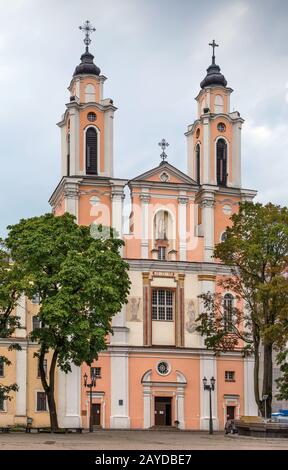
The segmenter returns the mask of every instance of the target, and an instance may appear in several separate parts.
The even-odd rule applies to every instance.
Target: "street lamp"
[[[212,410],[212,404],[211,391],[214,391],[215,387],[215,383],[216,381],[214,377],[212,376],[210,380],[210,384],[208,384],[208,381],[206,377],[203,378],[203,384],[204,390],[208,390],[209,392],[209,434],[213,434],[213,429]]]
[[[89,428],[89,432],[93,432],[92,413],[92,401],[93,397],[92,396],[93,390],[92,390],[96,385],[96,376],[97,375],[93,374],[91,366],[90,367],[90,383],[88,383],[88,376],[86,372],[83,377],[84,379],[84,384],[85,388],[89,388],[90,402],[90,409]]]

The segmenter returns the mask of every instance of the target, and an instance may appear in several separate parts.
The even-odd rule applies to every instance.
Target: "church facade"
[[[131,287],[128,302],[113,319],[113,332],[107,348],[92,365],[91,369],[85,365],[80,368],[72,365],[72,373],[56,372],[56,399],[60,427],[90,427],[90,393],[84,385],[84,374],[90,375],[91,370],[96,378],[96,385],[92,390],[91,418],[93,425],[104,428],[143,429],[174,426],[184,430],[206,430],[209,425],[209,392],[204,387],[203,379],[215,385],[211,393],[213,429],[223,429],[227,416],[258,415],[253,392],[253,360],[242,355],[241,350],[215,355],[205,347],[204,340],[196,330],[196,319],[202,308],[199,294],[218,291],[217,280],[229,275],[229,269],[213,258],[214,246],[222,240],[231,215],[236,212],[240,201],[252,200],[257,192],[241,187],[241,128],[244,121],[238,112],[229,110],[232,90],[215,62],[214,43],[212,60],[196,98],[197,119],[187,127],[185,134],[187,145],[187,174],[166,161],[166,140],[159,142],[162,150],[160,163],[131,179],[120,179],[114,174],[113,125],[116,108],[112,100],[104,97],[103,88],[106,77],[100,72],[88,47],[90,40],[88,36],[85,50],[69,84],[70,97],[59,125],[61,132],[61,178],[49,201],[54,214],[59,215],[68,212],[76,217],[77,223],[91,226],[91,234],[97,236],[97,224],[112,226],[125,243],[121,253],[130,266]],[[0,367],[1,383],[18,382],[19,390],[10,401],[0,404],[0,424],[26,423],[27,417],[32,417],[34,426],[49,426],[49,415],[34,353],[38,346],[29,339],[30,332],[39,326],[37,298],[31,301],[22,297],[17,310],[22,325],[14,339],[22,344],[22,350],[8,352],[9,358],[16,367]],[[221,292],[225,314],[229,320],[236,300],[230,292]],[[129,190],[131,208],[128,231],[123,222],[123,206]],[[0,348],[7,348],[2,340]]]
[[[215,429],[223,429],[227,417],[257,414],[253,396],[253,362],[248,358],[243,358],[240,350],[216,356],[205,348],[204,340],[196,331],[196,319],[201,308],[198,296],[208,291],[215,292],[218,278],[229,275],[229,270],[212,258],[214,246],[221,241],[230,217],[237,210],[239,201],[252,200],[257,192],[241,187],[241,129],[243,120],[237,111],[230,112],[230,96],[232,92],[215,61],[213,40],[213,58],[196,98],[197,117],[193,124],[189,125],[185,134],[187,143],[187,175],[165,161],[167,141],[160,142],[163,151],[160,164],[129,180],[119,179],[113,170],[113,122],[116,109],[112,100],[103,98],[103,85],[105,80],[87,47],[69,85],[70,100],[60,122],[62,149],[62,177],[50,200],[53,211],[57,216],[67,211],[76,216],[78,223],[93,226],[100,223],[114,227],[125,243],[122,254],[130,266],[131,289],[128,302],[113,320],[114,335],[110,337],[109,347],[92,366],[96,379],[96,386],[92,394],[92,424],[108,428],[150,428],[154,426],[176,426],[182,429],[208,429],[209,415],[209,396],[203,385],[203,378],[215,378],[215,388],[212,394],[212,410]],[[82,374],[91,372],[84,365],[81,369],[74,367],[71,375],[60,374],[58,404],[60,424],[89,427],[90,411],[89,393],[83,385]],[[123,231],[123,204],[126,186],[130,190],[131,208],[128,234]],[[223,307],[228,316],[235,301],[230,292],[223,292]]]

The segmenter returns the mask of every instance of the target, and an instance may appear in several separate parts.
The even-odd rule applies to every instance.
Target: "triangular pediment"
[[[167,162],[163,162],[158,166],[130,180],[132,182],[141,182],[162,183],[187,184],[195,186],[198,186],[196,182],[191,178],[187,175],[172,165]]]

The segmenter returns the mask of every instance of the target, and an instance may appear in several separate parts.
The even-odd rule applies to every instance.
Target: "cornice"
[[[210,275],[231,275],[231,268],[227,266],[223,265],[219,263],[199,262],[177,261],[163,261],[159,260],[139,259],[124,258],[129,265],[131,271],[160,271],[170,272],[190,273]]]

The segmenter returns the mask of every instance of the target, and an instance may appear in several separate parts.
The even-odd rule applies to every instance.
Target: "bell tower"
[[[95,30],[87,20],[79,29],[85,33],[85,52],[81,55],[80,64],[76,67],[68,89],[70,93],[70,101],[66,106],[66,110],[61,120],[58,124],[61,130],[61,147],[62,159],[61,172],[63,177],[68,176],[93,175],[113,177],[113,120],[115,109],[112,99],[103,99],[103,85],[106,77],[102,75],[100,69],[93,61],[94,57],[89,50],[90,34]]]
[[[230,96],[233,90],[227,86],[227,81],[221,71],[219,66],[215,62],[215,48],[219,46],[214,40],[209,45],[213,48],[212,59],[212,64],[208,67],[206,76],[200,83],[201,90],[196,98],[197,106],[197,118],[192,125],[188,126],[188,130],[186,133],[188,144],[188,174],[201,185],[206,184],[217,186],[221,188],[228,187],[241,188],[241,128],[244,121],[240,116],[240,113],[236,111],[230,112]]]
[[[121,238],[122,234],[122,206],[124,195],[123,188],[127,181],[113,178],[113,121],[116,108],[110,98],[103,99],[103,85],[106,78],[94,62],[94,57],[88,48],[91,42],[90,35],[96,30],[87,19],[84,25],[79,27],[84,34],[85,50],[80,59],[80,63],[76,67],[69,86],[70,98],[61,120],[58,124],[61,130],[61,179],[49,201],[55,214],[60,216],[65,212],[69,212],[75,216],[78,223],[83,225],[100,224],[114,227]]]

